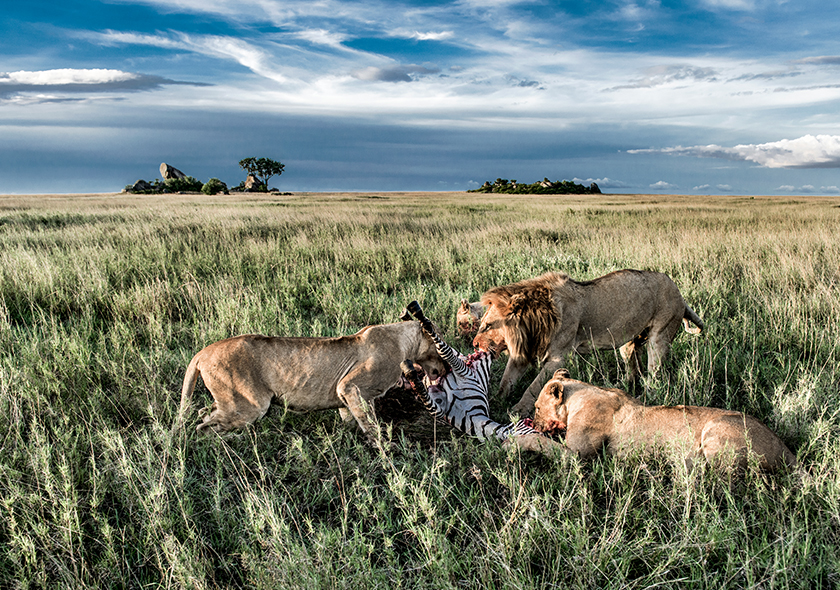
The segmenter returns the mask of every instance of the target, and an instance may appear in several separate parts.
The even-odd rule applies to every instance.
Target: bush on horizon
[[[512,194],[602,194],[597,184],[593,182],[589,187],[568,180],[558,181],[551,181],[546,177],[543,181],[527,184],[519,183],[515,180],[499,178],[492,184],[487,180],[480,188],[468,190],[468,192]]]
[[[162,192],[168,191],[173,193],[184,192],[201,192],[204,185],[205,184],[191,176],[187,176],[182,178],[175,178],[164,180]]]
[[[211,178],[201,187],[201,192],[208,195],[214,195],[219,193],[230,194],[227,185],[222,181],[217,178]]]

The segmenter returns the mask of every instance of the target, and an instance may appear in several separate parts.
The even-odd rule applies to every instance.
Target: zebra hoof
[[[412,300],[406,307],[409,312],[416,317],[419,315],[422,316],[422,308],[416,300]]]

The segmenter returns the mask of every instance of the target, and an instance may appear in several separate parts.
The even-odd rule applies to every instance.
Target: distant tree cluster
[[[139,180],[132,185],[127,185],[123,192],[146,194],[167,193],[191,193],[200,192],[210,195],[221,193],[228,194],[229,190],[227,184],[217,178],[211,178],[205,184],[198,180],[163,162],[160,167],[163,180],[157,179],[153,182]],[[250,157],[239,160],[239,166],[248,173],[248,178],[230,190],[246,192],[279,192],[278,189],[268,189],[268,183],[270,178],[281,175],[286,165],[267,158],[258,158]]]
[[[494,183],[486,182],[477,189],[473,189],[467,192],[518,194],[602,194],[597,184],[593,182],[589,187],[568,180],[558,181],[551,181],[546,178],[542,181],[536,182],[531,184],[519,183],[515,180],[497,178]]]

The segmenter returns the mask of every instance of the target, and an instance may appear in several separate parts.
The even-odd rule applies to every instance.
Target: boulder
[[[163,180],[186,178],[186,174],[185,174],[173,166],[169,165],[164,162],[160,166],[160,173]]]
[[[245,182],[244,187],[244,192],[264,192],[265,188],[263,184],[254,176],[249,174]]]
[[[135,182],[131,187],[130,192],[141,192],[154,190],[154,186],[148,182],[144,180],[140,179]]]

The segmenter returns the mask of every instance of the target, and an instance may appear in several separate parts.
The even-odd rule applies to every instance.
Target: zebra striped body
[[[442,378],[439,384],[426,387],[421,383],[413,388],[425,406],[432,414],[444,418],[449,424],[471,436],[483,439],[491,438],[506,439],[511,436],[519,436],[539,432],[530,426],[530,419],[524,419],[516,423],[500,424],[489,417],[488,392],[490,377],[490,367],[494,357],[490,353],[481,351],[465,356],[456,351],[439,337],[435,331],[426,331],[432,339],[441,357],[449,364],[451,371]]]

